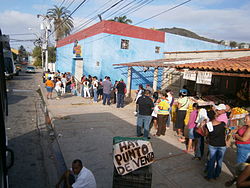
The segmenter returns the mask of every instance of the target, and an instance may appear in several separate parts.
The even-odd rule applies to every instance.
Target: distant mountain
[[[200,36],[197,34],[191,31],[181,28],[178,28],[174,27],[172,28],[165,28],[157,29],[157,30],[165,32],[174,34],[183,36],[192,38],[201,40],[214,43],[218,44],[221,42],[213,39],[211,39],[204,37]]]

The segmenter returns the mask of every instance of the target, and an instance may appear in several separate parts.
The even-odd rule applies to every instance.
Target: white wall
[[[55,67],[55,63],[48,63],[48,70],[49,68],[51,72],[56,72]]]
[[[242,50],[222,51],[210,51],[198,52],[200,51],[192,52],[177,52],[165,53],[165,58],[167,59],[184,58],[196,58],[209,60],[212,59],[220,59],[231,58],[235,58],[247,56],[250,56],[250,49],[248,50]]]

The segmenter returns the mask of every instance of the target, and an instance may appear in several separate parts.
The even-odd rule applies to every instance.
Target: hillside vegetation
[[[157,29],[157,30],[165,32],[174,34],[183,36],[192,38],[201,40],[214,43],[218,44],[221,42],[213,39],[211,39],[204,37],[200,36],[197,34],[191,31],[181,28],[178,28],[174,27],[172,28],[165,28]]]

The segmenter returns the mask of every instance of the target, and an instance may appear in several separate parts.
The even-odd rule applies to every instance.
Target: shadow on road
[[[27,96],[19,95],[13,93],[10,95],[8,95],[8,104],[10,105],[15,104],[27,98]]]
[[[42,188],[48,187],[44,170],[44,159],[41,151],[39,139],[36,138],[39,136],[37,131],[33,131],[26,134],[13,138],[9,141],[9,146],[14,152],[14,165],[9,171],[9,184],[11,188],[31,187]]]
[[[90,114],[73,115],[66,119],[58,119],[54,120],[55,128],[58,136],[58,140],[67,166],[70,167],[72,160],[79,158],[81,159],[86,167],[92,170],[96,178],[98,188],[108,188],[112,187],[113,168],[112,153],[112,139],[116,136],[131,137],[135,136],[136,127],[133,125],[110,113],[88,113]],[[230,178],[230,175],[223,172],[218,180],[211,183],[203,179],[204,161],[193,161],[191,155],[185,153],[174,145],[156,137],[152,137],[151,141],[155,156],[157,161],[153,164],[153,171],[152,188],[193,187],[207,187],[219,188],[224,187],[224,182]]]

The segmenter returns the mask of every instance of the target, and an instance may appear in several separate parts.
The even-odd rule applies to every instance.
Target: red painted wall
[[[112,21],[102,21],[74,34],[71,35],[57,42],[57,47],[59,47],[72,43],[76,40],[81,40],[101,33],[105,33],[123,36],[141,39],[154,41],[161,42],[165,42],[165,32],[158,31],[139,27],[121,23]]]

